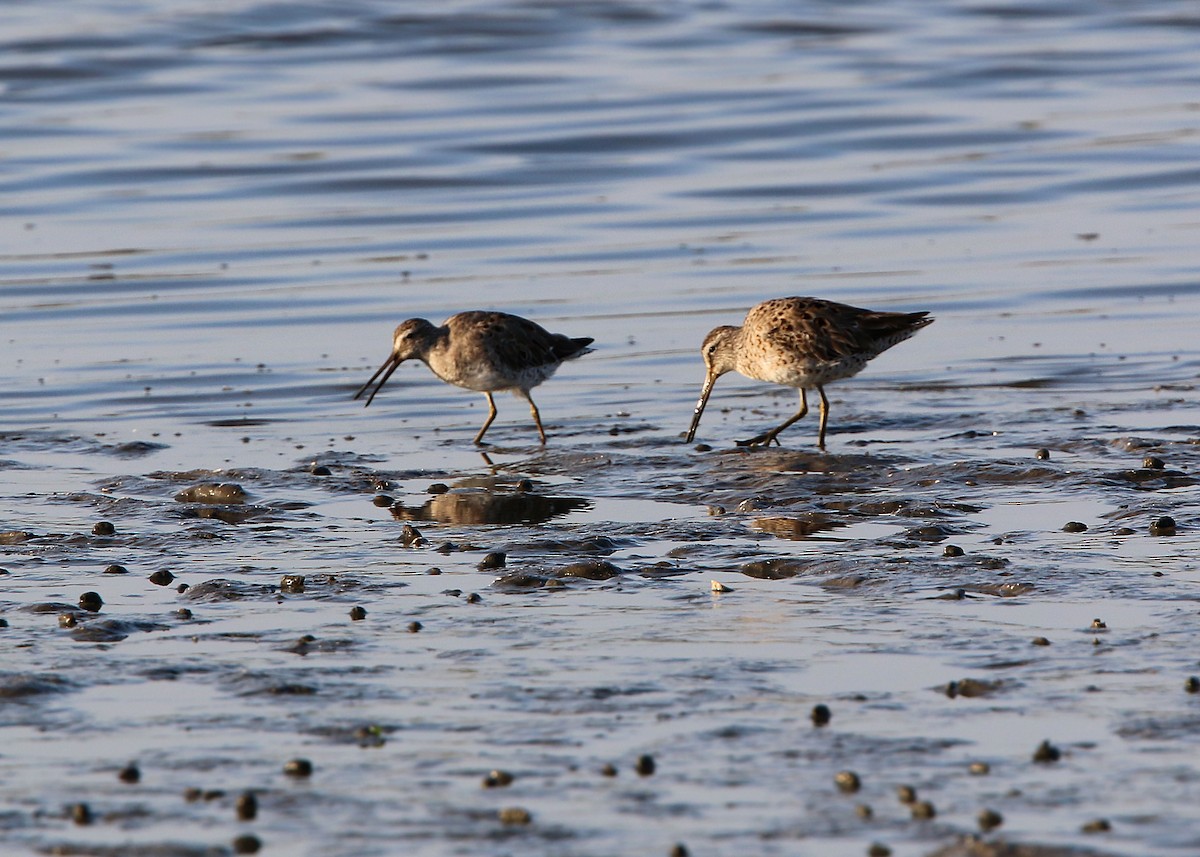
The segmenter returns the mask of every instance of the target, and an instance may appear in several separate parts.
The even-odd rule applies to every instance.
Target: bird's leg
[[[531,414],[536,424],[542,446],[546,444],[546,435],[541,422],[539,411],[530,394],[528,391],[520,391],[524,397],[529,402]]]
[[[817,389],[821,400],[819,429],[818,448],[825,451],[825,437],[828,418],[829,404],[828,400],[821,385],[817,385]]]
[[[488,401],[490,410],[489,414],[480,430],[474,439],[474,443],[478,445],[482,443],[482,439],[497,415],[497,409],[491,392],[484,392]]]
[[[805,416],[808,412],[808,408],[805,388],[800,388],[800,398],[801,402],[799,411],[779,426],[747,440],[737,441],[736,446],[752,446],[760,444],[769,445],[773,441],[779,446],[777,436],[784,430]],[[823,391],[821,391],[822,401],[822,415],[825,415],[825,400]]]

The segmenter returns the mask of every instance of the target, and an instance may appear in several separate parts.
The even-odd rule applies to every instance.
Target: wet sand
[[[1197,847],[1196,477],[1200,456],[1196,377],[1194,18],[1183,3],[1127,12],[1061,2],[1048,7],[884,4],[864,23],[852,8],[458,4],[408,17],[374,3],[286,11],[239,1],[224,9],[133,10],[90,3],[77,24],[22,8],[5,32],[0,310],[5,317],[0,436],[0,840],[5,854],[615,855],[1191,855]],[[937,323],[834,386],[827,452],[817,451],[815,412],[764,451],[734,445],[794,413],[796,393],[727,376],[717,385],[694,445],[681,442],[703,379],[701,338],[766,297],[807,293],[879,309],[933,312]],[[537,446],[526,404],[504,394],[483,450],[472,445],[487,403],[407,363],[368,411],[350,397],[380,362],[398,320],[471,308],[514,311],[597,346],[537,390],[550,443]]]

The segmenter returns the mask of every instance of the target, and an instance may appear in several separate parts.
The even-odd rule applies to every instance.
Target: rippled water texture
[[[0,13],[0,739],[0,838],[3,854],[155,855],[698,855],[1194,855],[1200,845],[1200,681],[1197,537],[1200,167],[1200,19],[1194,2],[398,3],[83,2],[7,4]],[[762,299],[795,293],[888,310],[930,310],[937,322],[833,387],[828,451],[817,451],[814,415],[786,431],[781,449],[744,450],[733,443],[791,415],[796,394],[731,376],[718,382],[694,446],[681,443],[703,379],[699,342]],[[395,323],[472,308],[507,309],[596,345],[536,392],[551,442],[540,449],[525,404],[504,394],[483,455],[472,443],[487,402],[406,363],[367,411],[350,397],[386,356]]]

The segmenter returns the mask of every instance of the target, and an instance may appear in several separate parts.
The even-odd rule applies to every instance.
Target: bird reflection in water
[[[398,501],[389,507],[392,515],[401,521],[430,521],[463,525],[506,524],[533,524],[540,523],[591,507],[591,502],[583,498],[545,496],[526,492],[506,493],[473,490],[469,491],[456,491],[435,495],[421,505],[408,506]]]

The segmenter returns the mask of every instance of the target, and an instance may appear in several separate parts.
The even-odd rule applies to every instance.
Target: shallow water
[[[0,567],[0,642],[0,836],[5,854],[231,854],[237,836],[258,836],[263,854],[664,854],[863,854],[876,842],[900,856],[950,853],[986,807],[1004,816],[996,837],[1049,854],[1187,855],[1200,845],[1197,695],[1184,692],[1197,663],[1196,471],[1200,464],[1197,120],[1198,19],[1191,3],[676,4],[449,2],[420,10],[388,3],[96,3],[7,7],[0,33]],[[719,381],[694,446],[680,443],[703,378],[699,341],[764,297],[808,293],[878,309],[931,310],[938,322],[831,391],[829,451],[815,450],[815,420],[796,424],[780,449],[746,451],[733,443],[792,414],[796,394],[729,376]],[[396,322],[470,308],[512,310],[597,345],[536,392],[551,443],[538,448],[525,403],[502,396],[485,455],[471,445],[486,403],[406,363],[368,411],[350,397],[384,357]],[[241,485],[241,502],[202,503],[176,497],[205,482]],[[937,817],[916,821],[894,791],[911,784]],[[238,821],[233,802],[248,790],[258,796],[257,818]],[[844,795],[833,780],[844,769],[860,775],[861,791]],[[282,773],[295,757],[314,763],[310,778]],[[1058,762],[1032,761],[1043,739],[1060,750]],[[481,787],[491,769],[512,773],[511,786]],[[527,809],[531,824],[503,823],[501,809]],[[91,590],[104,601],[98,614],[75,606]],[[1174,535],[1150,529],[1165,514],[1178,522]],[[70,807],[84,802],[92,823],[73,823]]]

